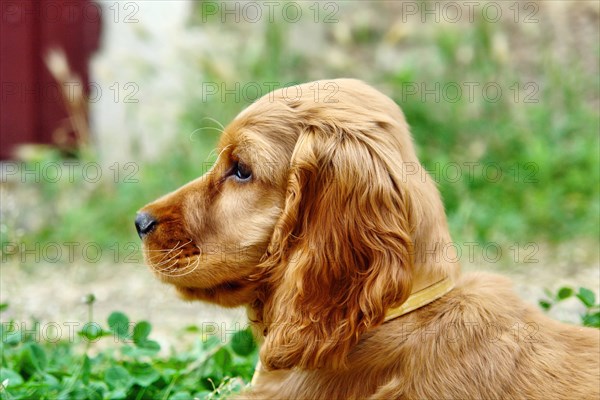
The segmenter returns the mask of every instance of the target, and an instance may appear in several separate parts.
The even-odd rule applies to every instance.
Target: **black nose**
[[[138,212],[135,219],[135,224],[137,232],[140,238],[142,238],[153,230],[157,223],[157,222],[149,213],[145,212]]]

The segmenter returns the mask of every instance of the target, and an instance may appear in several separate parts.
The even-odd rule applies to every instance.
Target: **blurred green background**
[[[587,32],[597,30],[597,7],[578,3],[555,11],[549,2],[502,6],[503,16],[496,22],[493,12],[477,6],[470,15],[464,7],[461,21],[455,23],[453,9],[443,11],[438,4],[438,15],[421,14],[425,8],[435,9],[435,3],[407,2],[420,8],[416,15],[402,3],[384,2],[360,5],[347,3],[301,3],[305,18],[294,24],[276,8],[271,23],[264,12],[258,22],[250,22],[248,15],[237,24],[233,16],[222,15],[221,3],[194,2],[187,20],[188,30],[204,30],[213,41],[208,47],[221,49],[216,56],[202,47],[186,47],[181,60],[191,72],[176,79],[185,80],[184,108],[177,116],[176,135],[168,140],[159,156],[147,161],[136,149],[135,136],[131,138],[133,151],[130,157],[140,166],[135,176],[139,183],[107,181],[90,187],[86,182],[33,184],[45,199],[44,221],[33,230],[19,229],[19,216],[4,215],[2,234],[4,242],[90,240],[106,246],[117,241],[132,241],[132,217],[140,206],[202,174],[219,134],[219,123],[224,125],[271,84],[279,87],[322,78],[353,77],[365,80],[393,98],[403,109],[417,144],[419,158],[439,184],[455,240],[493,241],[507,246],[514,242],[537,241],[551,244],[589,240],[595,245],[599,227],[599,41]],[[152,64],[137,60],[140,75],[152,79]],[[102,157],[93,146],[79,156],[92,161]],[[141,103],[123,106],[144,108],[143,97]],[[567,16],[554,19],[556,11]],[[44,154],[52,161],[58,154]]]

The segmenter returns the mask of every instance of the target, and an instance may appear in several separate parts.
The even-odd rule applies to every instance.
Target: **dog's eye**
[[[252,172],[248,166],[238,161],[234,164],[232,173],[235,178],[239,181],[243,181],[244,182],[249,181],[252,176]]]

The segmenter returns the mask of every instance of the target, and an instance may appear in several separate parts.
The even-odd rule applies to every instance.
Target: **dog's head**
[[[417,160],[407,125],[399,108],[392,100],[360,81],[341,79],[314,82],[268,94],[242,112],[224,131],[218,147],[218,160],[207,174],[144,207],[136,217],[136,225],[143,240],[146,260],[160,279],[174,285],[185,298],[205,300],[227,306],[260,302],[259,317],[268,330],[261,353],[264,365],[269,368],[341,366],[349,350],[363,332],[382,323],[387,309],[406,300],[416,279],[426,279],[448,266],[438,261],[440,248],[450,241],[443,208],[436,188]]]

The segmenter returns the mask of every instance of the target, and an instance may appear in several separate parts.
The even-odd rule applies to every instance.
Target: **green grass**
[[[571,298],[576,298],[586,311],[580,315],[582,325],[596,328],[600,328],[600,305],[596,300],[594,292],[581,286],[577,292],[571,287],[565,286],[560,288],[554,293],[546,288],[545,293],[547,298],[538,301],[539,306],[546,311],[548,311],[555,306],[565,300]]]
[[[7,400],[28,399],[88,399],[92,400],[113,399],[155,400],[160,399],[185,400],[193,398],[206,399],[217,399],[242,389],[251,379],[257,359],[257,349],[251,333],[247,330],[239,331],[227,337],[215,332],[210,335],[194,326],[186,328],[186,335],[195,339],[186,350],[159,356],[160,345],[149,337],[152,327],[147,321],[140,321],[134,324],[123,313],[113,312],[105,324],[89,321],[79,329],[69,330],[65,325],[33,322],[24,325],[11,321],[0,324],[0,350],[2,355],[0,367],[0,397]]]
[[[465,68],[452,59],[453,51],[445,50],[441,43],[439,49],[445,70],[435,76],[409,69],[402,70],[387,79],[398,94],[395,99],[403,108],[418,146],[420,159],[438,181],[453,230],[460,236],[482,241],[508,242],[512,240],[541,240],[555,243],[581,237],[595,237],[598,228],[600,171],[598,159],[600,122],[598,113],[588,100],[599,88],[599,77],[587,77],[575,67],[565,67],[548,57],[538,71],[539,77],[535,80],[521,78],[515,71],[490,62],[493,56],[486,53],[486,45],[476,51],[482,59],[478,67]],[[504,92],[497,102],[486,101],[481,90],[474,90],[473,102],[465,94],[457,102],[442,101],[438,103],[421,101],[419,95],[410,97],[402,93],[408,82],[423,82],[430,87],[437,81],[441,87],[457,83],[466,92],[465,82],[478,82],[481,89],[486,83],[497,84]]]

